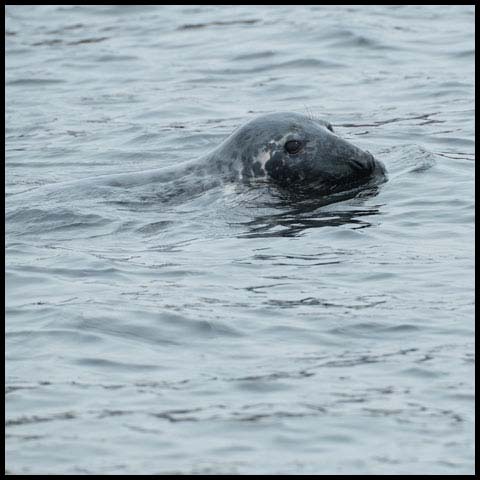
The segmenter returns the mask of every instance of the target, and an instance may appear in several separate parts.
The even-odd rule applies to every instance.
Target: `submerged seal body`
[[[222,172],[229,180],[247,182],[254,180],[268,181],[285,189],[304,189],[313,190],[319,194],[326,194],[350,189],[374,180],[383,181],[387,178],[385,168],[369,151],[364,151],[336,135],[330,123],[322,120],[316,120],[301,114],[280,112],[257,117],[236,130],[216,149],[203,159],[208,170],[212,172]]]

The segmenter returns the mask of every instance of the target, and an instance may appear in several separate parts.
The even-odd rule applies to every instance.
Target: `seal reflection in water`
[[[236,130],[216,149],[206,157],[210,169],[223,172],[233,180],[248,182],[260,180],[275,184],[284,189],[314,193],[318,195],[326,195],[351,189],[373,181],[381,182],[386,180],[385,166],[368,152],[364,151],[336,135],[331,125],[326,121],[314,119],[301,114],[280,112],[257,117]]]

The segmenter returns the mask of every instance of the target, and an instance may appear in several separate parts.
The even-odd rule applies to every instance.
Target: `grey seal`
[[[337,135],[328,121],[311,118],[298,113],[278,112],[257,117],[238,128],[215,149],[202,157],[185,163],[139,172],[105,175],[62,183],[62,189],[69,187],[78,187],[78,197],[97,193],[105,198],[118,196],[118,187],[129,188],[140,187],[139,193],[144,197],[146,188],[161,201],[178,201],[228,182],[234,182],[247,184],[266,183],[287,191],[301,192],[318,197],[350,190],[368,184],[386,181],[386,170],[382,163],[370,153],[355,146]],[[60,198],[59,184],[51,184],[36,190],[46,190],[51,198]],[[75,193],[69,188],[71,200]]]

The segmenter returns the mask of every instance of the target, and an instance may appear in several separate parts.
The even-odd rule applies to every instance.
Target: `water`
[[[473,474],[474,464],[474,6],[234,6],[130,6],[7,6],[6,21],[6,472],[15,474],[170,473]],[[332,122],[337,133],[385,162],[390,179],[375,192],[325,206],[271,205],[267,193],[229,185],[194,194],[188,188],[167,198],[156,182],[113,188],[103,194],[89,187],[40,186],[103,175],[144,171],[195,159],[217,146],[234,128],[259,114],[284,110],[315,114]]]

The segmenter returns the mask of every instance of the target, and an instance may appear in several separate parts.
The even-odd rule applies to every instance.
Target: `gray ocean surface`
[[[474,474],[474,6],[173,6],[6,6],[6,472],[13,474],[227,474]],[[267,193],[230,184],[193,194],[193,185],[166,194],[154,180],[138,186],[120,185],[101,195],[85,183],[67,189],[64,181],[169,167],[207,154],[237,127],[256,116],[275,111],[293,111],[329,119],[338,134],[384,161],[390,178],[376,193],[317,207],[269,203]]]

